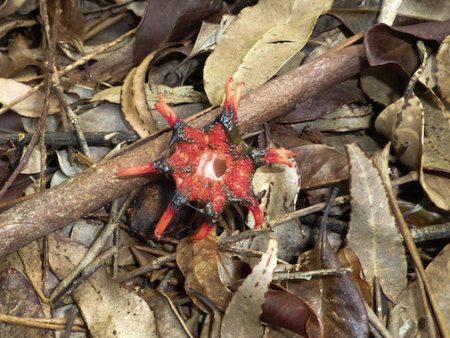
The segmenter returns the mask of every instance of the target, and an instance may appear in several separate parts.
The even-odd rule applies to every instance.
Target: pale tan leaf
[[[20,27],[29,27],[33,26],[37,24],[37,21],[33,19],[19,19],[13,20],[8,19],[3,21],[0,24],[0,38],[1,38],[13,29]]]
[[[233,338],[238,337],[245,338],[262,337],[263,333],[263,328],[260,322],[260,316],[262,312],[262,306],[265,300],[265,295],[272,280],[274,270],[277,263],[277,243],[275,239],[271,238],[268,245],[267,251],[262,255],[261,260],[253,269],[233,296],[225,313],[222,321],[221,332],[221,338]]]
[[[5,0],[0,6],[0,18],[6,17],[11,15],[13,14],[21,8],[26,2],[26,0]]]
[[[401,98],[384,109],[375,121],[375,126],[378,132],[379,132],[392,141],[393,145],[399,155],[399,158],[404,164],[413,169],[417,169],[420,167],[422,151],[422,140],[424,112],[421,102],[414,94],[408,101],[406,105],[404,98]]]
[[[305,122],[297,123],[293,126],[296,130],[301,131],[306,128],[321,131],[329,131],[342,132],[369,128],[371,122],[372,108],[371,106],[359,106],[355,107],[352,105],[344,105],[335,111],[327,114],[317,119]]]
[[[121,93],[121,105],[124,116],[127,121],[140,137],[144,138],[150,135],[151,133],[148,126],[139,113],[136,108],[134,101],[132,88],[133,84],[134,75],[136,72],[136,68],[133,68],[129,73],[123,83]],[[147,113],[150,115],[150,112]]]
[[[119,286],[108,274],[105,268],[101,268],[73,291],[73,297],[77,304],[89,329],[90,334],[93,338],[108,337],[126,338],[157,337],[155,318],[147,303],[133,292]],[[49,236],[49,262],[53,272],[61,279],[70,273],[83,257],[87,250],[84,246],[77,242],[64,237],[55,237],[61,235]]]
[[[121,103],[121,96],[122,86],[115,86],[100,91],[93,96],[90,100],[91,101],[107,101],[112,103],[119,104]]]
[[[411,286],[400,295],[395,306],[390,313],[389,328],[395,337],[407,337],[402,333],[407,333],[409,337],[425,338],[437,336],[435,327],[428,325],[429,321],[426,317],[427,313],[424,306],[428,306],[428,314],[430,310],[429,305],[423,305],[421,293],[418,281],[415,281]],[[450,284],[450,245],[447,245],[434,259],[428,266],[426,271],[437,300],[445,318],[450,322],[450,294],[447,289]]]
[[[445,39],[442,43],[439,49],[437,56],[437,69],[436,74],[438,82],[439,87],[443,97],[450,104],[450,35],[445,38]]]
[[[210,299],[222,312],[228,304],[231,294],[222,283],[219,274],[218,265],[219,261],[218,254],[218,239],[213,230],[203,241],[193,241],[189,238],[186,238],[179,243],[177,247],[176,257],[177,263],[185,278],[185,288],[187,293],[191,295],[194,302],[201,308],[207,312],[202,303],[198,301],[196,296],[191,294],[193,290],[204,295]]]
[[[406,287],[407,279],[406,280],[407,267],[404,247],[388,202],[388,198],[379,173],[372,163],[356,144],[347,146],[350,165],[351,184],[350,188],[351,194],[351,220],[347,239],[349,247],[355,251],[361,261],[366,279],[372,286],[375,276],[379,279],[382,289],[393,302]]]
[[[207,60],[204,69],[204,76],[205,90],[211,103],[217,105],[222,102],[224,91],[223,84],[228,76],[232,75],[237,80],[246,81],[247,91],[252,91],[269,79],[293,56],[302,48],[309,38],[317,18],[331,7],[332,1],[327,0],[314,2],[299,0],[278,1],[274,0],[261,0],[257,5],[243,9],[218,43],[214,51]]]
[[[23,116],[35,118],[41,116],[44,99],[44,95],[42,91],[38,91],[26,99],[15,105],[11,109]],[[0,78],[0,104],[7,104],[12,101],[16,98],[28,92],[32,88],[29,86],[21,83],[11,79]],[[55,113],[57,110],[57,106],[56,99],[50,99],[49,114]]]

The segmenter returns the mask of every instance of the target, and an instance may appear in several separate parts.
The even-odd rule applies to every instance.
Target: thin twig
[[[62,289],[59,294],[55,294],[55,296],[52,300],[55,307],[61,305],[60,302],[62,296],[66,294],[71,294],[74,290],[88,279],[99,269],[105,265],[106,261],[108,261],[113,255],[117,254],[117,247],[112,246],[97,256],[93,261],[88,264],[82,272],[80,276],[71,283],[67,284],[66,288]]]
[[[28,327],[45,329],[60,330],[64,330],[67,320],[64,318],[55,318],[49,319],[43,318],[21,317],[6,315],[0,313],[0,322],[3,323]],[[86,328],[79,323],[72,326],[72,331],[77,332],[86,332]]]
[[[65,331],[63,337],[64,338],[70,338],[71,334],[73,331],[73,327],[76,315],[76,307],[73,305],[72,305],[69,310],[69,312],[67,320],[65,327]]]
[[[302,272],[274,273],[273,280],[277,281],[284,280],[298,280],[302,279],[305,280],[309,280],[315,277],[320,277],[324,276],[337,275],[354,271],[351,267],[345,267],[343,268],[338,268],[322,269],[310,271]]]
[[[432,240],[446,239],[450,238],[450,223],[445,223],[441,224],[437,224],[418,228],[412,228],[411,233],[416,243]]]
[[[104,45],[93,52],[85,55],[75,62],[69,65],[63,69],[58,72],[59,77],[63,76],[89,61],[94,58],[117,45],[133,35],[137,32],[137,28],[136,28],[129,31],[123,35],[116,39],[111,42]],[[41,83],[33,87],[27,92],[20,96],[16,98],[7,104],[0,108],[0,115],[10,109],[17,104],[21,102],[35,93],[43,87],[43,83]]]
[[[111,214],[113,215],[108,222],[102,232],[86,253],[85,255],[76,268],[72,270],[66,278],[55,288],[50,296],[50,300],[53,302],[55,298],[60,296],[83,270],[96,258],[103,249],[107,243],[114,230],[127,209],[129,204],[135,196],[135,193],[132,193],[123,204],[119,212],[115,216],[113,211]],[[113,210],[117,202],[117,200],[113,202]]]
[[[171,255],[162,256],[151,261],[150,263],[131,271],[128,273],[118,278],[118,282],[120,283],[125,282],[134,278],[155,270],[156,270],[160,268],[165,264],[176,260],[176,255],[174,254],[169,254]]]
[[[364,302],[368,316],[369,320],[369,324],[378,331],[379,334],[384,338],[393,338],[393,337],[380,320],[370,306],[369,306]]]

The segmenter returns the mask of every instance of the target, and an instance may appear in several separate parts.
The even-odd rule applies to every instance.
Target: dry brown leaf
[[[41,304],[34,290],[24,275],[20,272],[12,268],[8,268],[0,273],[0,313],[10,315],[22,317],[28,317],[43,318]],[[0,323],[0,335],[5,338],[22,337],[27,337],[46,338],[51,336],[49,331],[36,328],[27,327],[10,324]]]
[[[425,338],[437,336],[435,326],[429,326],[430,321],[426,317],[430,310],[428,304],[428,312],[421,300],[422,298],[418,281],[415,281],[411,286],[400,295],[395,306],[390,313],[389,324],[389,329],[395,337],[410,337]],[[450,294],[447,289],[450,284],[450,245],[447,245],[433,260],[428,266],[426,270],[429,280],[441,309],[445,318],[450,322]]]
[[[400,160],[406,165],[412,169],[416,169],[420,168],[422,152],[422,136],[424,113],[421,101],[413,94],[409,99],[406,105],[404,98],[401,98],[384,109],[379,115],[375,122],[375,126],[378,131],[390,140],[391,140]]]
[[[61,12],[57,28],[57,41],[75,41],[82,44],[84,40],[85,20],[85,16],[83,15],[80,2],[76,0],[52,0],[48,2],[48,13],[50,21],[50,25],[52,26],[56,10],[60,8]]]
[[[385,293],[393,302],[406,287],[407,283],[406,275],[407,271],[407,263],[402,238],[398,230],[389,205],[385,189],[379,173],[372,163],[355,144],[347,146],[347,152],[349,157],[351,182],[350,188],[351,194],[351,220],[347,237],[348,245],[358,256],[362,264],[366,280],[373,286],[373,281],[375,277],[379,279],[382,288]]]
[[[37,21],[33,19],[5,19],[7,20],[2,20],[0,23],[0,39],[10,31],[16,28],[23,27],[29,27],[33,26],[37,24]]]
[[[121,95],[121,105],[124,116],[127,121],[140,137],[144,138],[150,135],[153,132],[148,128],[151,128],[142,118],[136,108],[133,96],[133,92],[132,90],[134,75],[136,72],[136,67],[129,72],[129,73],[124,81],[122,88]],[[149,117],[151,112],[148,112]]]
[[[273,276],[273,272],[277,264],[277,242],[275,238],[270,238],[267,250],[262,256],[260,261],[253,269],[233,296],[223,317],[221,329],[221,338],[233,338],[238,337],[247,338],[262,337],[264,330],[260,320],[260,316],[262,312],[262,306],[265,301],[265,295],[268,289]]]
[[[311,280],[293,280],[288,282],[288,290],[296,295],[306,303],[319,315],[319,319],[322,327],[322,332],[308,332],[310,337],[368,337],[368,321],[364,303],[357,286],[350,274],[339,274],[341,275],[312,278]],[[302,253],[298,259],[298,263],[301,271],[310,271],[321,269],[340,268],[344,266],[337,258],[326,239],[322,249],[318,240],[313,250]]]
[[[348,164],[346,156],[340,153],[332,147],[321,144],[311,144],[291,149],[295,152],[300,154],[295,158],[297,163],[301,179],[301,189],[315,188],[339,182],[348,178]]]
[[[296,130],[301,131],[306,128],[321,131],[329,131],[340,132],[364,129],[369,128],[371,122],[372,108],[371,106],[364,106],[344,105],[335,111],[327,114],[317,119],[305,122],[297,123],[293,126]]]
[[[219,42],[214,51],[207,60],[204,69],[204,78],[205,90],[212,105],[218,105],[222,102],[224,93],[223,84],[228,76],[233,76],[237,80],[246,81],[247,91],[252,91],[272,77],[283,65],[305,45],[309,38],[317,18],[331,7],[332,1],[327,0],[315,2],[303,0],[292,0],[280,2],[275,0],[260,0],[257,5],[243,9]]]
[[[210,299],[221,311],[225,310],[231,297],[231,293],[225,287],[222,283],[219,274],[218,265],[219,261],[218,254],[218,239],[213,230],[203,241],[193,241],[189,238],[186,238],[179,243],[177,247],[176,257],[177,263],[185,278],[185,287],[186,291],[200,308],[205,309],[201,302],[192,294],[192,290],[204,295]]]
[[[26,99],[15,105],[11,109],[23,116],[36,118],[40,116],[42,112],[43,103],[44,99],[44,95],[42,91],[38,91]],[[16,98],[28,92],[32,88],[29,86],[21,83],[11,79],[0,78],[0,104],[7,104],[12,101]],[[50,100],[49,114],[54,114],[57,110],[57,102],[55,98]]]
[[[445,100],[450,104],[450,43],[450,35],[445,38],[445,39],[442,43],[437,54],[437,69],[436,74],[439,87],[442,95]]]
[[[86,281],[73,291],[73,297],[79,308],[93,338],[100,337],[134,338],[143,337],[158,337],[156,330],[155,318],[147,303],[133,292],[119,286],[108,274],[105,268],[101,268]],[[61,279],[68,275],[83,257],[87,250],[84,246],[77,242],[64,237],[58,234],[49,237],[49,261],[52,271]]]

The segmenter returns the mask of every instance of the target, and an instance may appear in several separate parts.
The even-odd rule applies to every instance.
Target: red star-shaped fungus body
[[[174,131],[170,143],[171,155],[154,162],[123,168],[118,172],[118,176],[122,177],[159,172],[173,175],[176,185],[176,194],[158,223],[155,230],[155,235],[159,238],[164,232],[175,213],[181,206],[191,201],[197,201],[203,208],[203,213],[208,220],[192,238],[201,239],[205,237],[227,204],[240,203],[247,207],[252,213],[255,219],[255,228],[263,222],[263,213],[253,193],[251,183],[252,177],[257,167],[269,163],[282,163],[292,167],[292,162],[289,158],[293,153],[284,149],[252,149],[240,139],[236,125],[237,119],[237,110],[243,83],[239,83],[235,91],[230,89],[231,77],[226,81],[226,97],[223,110],[215,121],[203,129],[193,128],[180,119],[161,97],[155,105],[156,108],[172,127]]]

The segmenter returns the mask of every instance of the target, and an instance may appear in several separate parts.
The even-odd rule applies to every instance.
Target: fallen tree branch
[[[85,172],[61,184],[17,205],[0,215],[0,256],[16,250],[36,239],[54,231],[96,209],[112,200],[129,192],[148,182],[150,178],[157,179],[156,175],[126,179],[118,179],[115,174],[119,168],[157,159],[165,152],[171,134],[168,130],[164,130],[136,143],[125,149],[120,153],[91,167]],[[253,130],[261,124],[292,110],[296,103],[305,100],[322,91],[359,73],[365,62],[365,53],[362,44],[345,48],[325,55],[293,70],[267,83],[243,98],[238,114],[239,125],[241,133]],[[206,125],[216,117],[221,109],[202,111],[189,119],[191,124],[198,127]]]

